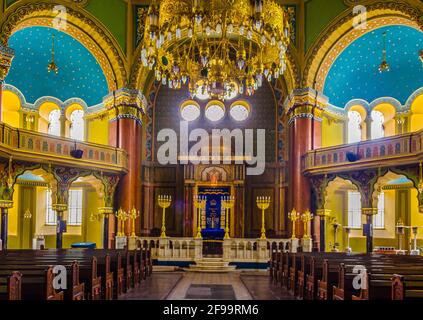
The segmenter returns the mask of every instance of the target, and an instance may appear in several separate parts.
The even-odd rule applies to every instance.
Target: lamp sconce
[[[28,220],[32,218],[32,214],[29,209],[30,208],[26,209],[25,213],[24,214],[24,219],[28,219]]]
[[[103,219],[103,214],[99,213],[91,213],[89,220],[92,222],[99,221],[101,221],[102,217]]]

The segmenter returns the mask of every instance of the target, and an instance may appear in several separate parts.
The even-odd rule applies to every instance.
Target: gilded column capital
[[[133,119],[141,124],[142,124],[142,117],[145,113],[147,102],[146,98],[139,90],[126,88],[122,88],[118,90],[111,93],[105,97],[103,102],[105,106],[109,111],[109,115],[111,122],[119,119]]]
[[[13,206],[13,201],[7,200],[0,200],[0,208],[5,209],[11,209]]]
[[[361,211],[362,209],[362,214],[366,216],[372,216],[377,215],[378,211],[378,209],[376,208],[362,208]]]
[[[52,210],[57,211],[55,212],[61,213],[67,210],[68,209],[68,205],[67,204],[63,204],[55,203],[57,204],[52,204]]]
[[[6,77],[10,69],[13,58],[15,53],[13,49],[4,46],[0,44],[0,85],[2,85],[4,80]]]
[[[322,116],[324,109],[328,104],[328,98],[319,92],[311,88],[294,89],[289,96],[285,99],[284,107],[287,113],[289,120],[289,124],[293,122],[297,118],[307,118],[314,119],[318,121],[322,121]]]

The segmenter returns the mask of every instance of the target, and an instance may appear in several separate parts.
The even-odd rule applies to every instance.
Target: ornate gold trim
[[[9,209],[13,208],[13,201],[7,200],[0,200],[0,208],[5,209]]]
[[[324,218],[326,218],[330,216],[332,212],[332,210],[328,209],[317,209],[316,213],[319,217]]]
[[[378,211],[378,209],[376,208],[362,208],[361,210],[363,215],[370,216],[372,216],[377,215]]]

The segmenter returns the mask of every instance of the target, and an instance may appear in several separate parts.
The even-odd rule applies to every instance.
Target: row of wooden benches
[[[283,289],[299,299],[316,300],[397,300],[423,299],[423,256],[401,256],[377,254],[316,253],[294,253],[278,252],[274,249],[270,263],[270,280],[275,283],[280,283]]]
[[[86,300],[108,300],[115,299],[132,288],[139,286],[142,280],[151,274],[152,270],[151,254],[149,250],[141,248],[133,251],[124,250],[70,249],[58,250],[54,249],[44,250],[14,250],[0,251],[0,300]],[[63,283],[58,279],[66,279],[66,289]],[[65,267],[66,275],[62,274]]]

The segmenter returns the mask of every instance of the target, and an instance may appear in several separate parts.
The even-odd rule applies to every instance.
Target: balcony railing
[[[341,145],[313,150],[305,154],[302,159],[302,167],[304,172],[308,174],[353,170],[362,166],[371,167],[376,167],[382,165],[415,163],[422,152],[423,131],[416,132],[393,136],[375,140],[371,140],[358,143]]]
[[[109,146],[77,141],[67,138],[57,137],[28,130],[14,128],[0,122],[0,150],[7,154],[15,159],[33,162],[48,162],[65,165],[71,165],[81,167],[93,167],[107,171],[127,171],[127,154],[125,150],[114,148]],[[83,151],[82,157],[78,160],[69,153],[75,149]]]

